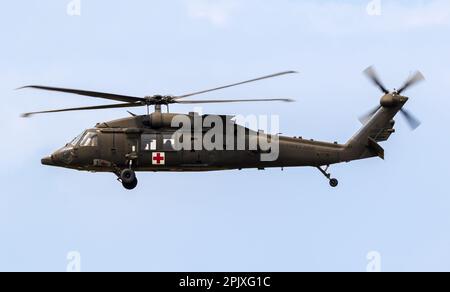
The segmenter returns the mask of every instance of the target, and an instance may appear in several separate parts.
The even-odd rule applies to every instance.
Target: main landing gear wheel
[[[122,182],[122,183],[127,184],[131,184],[136,180],[136,176],[135,172],[131,169],[123,169],[120,174],[120,178]]]
[[[324,167],[326,168],[318,167],[317,167],[320,172],[329,180],[329,183],[331,187],[335,188],[339,185],[339,181],[337,179],[333,178],[331,178],[331,174],[327,172],[329,168],[329,166]]]
[[[128,190],[132,190],[135,189],[138,183],[138,181],[136,177],[135,171],[132,171],[134,170],[128,168],[121,171],[119,176],[120,180],[121,181],[124,188]]]
[[[133,181],[130,183],[126,183],[122,182],[123,187],[128,190],[132,190],[136,188],[138,183],[138,181],[135,177],[134,181]]]

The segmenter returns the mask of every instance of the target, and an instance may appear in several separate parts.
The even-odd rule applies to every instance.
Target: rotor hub
[[[174,103],[174,98],[173,96],[165,95],[155,95],[151,96],[147,96],[145,97],[146,105],[165,105],[169,104]]]
[[[405,103],[408,99],[409,98],[399,95],[395,90],[394,92],[387,94],[382,97],[380,101],[380,105],[383,107],[389,108],[397,106]]]

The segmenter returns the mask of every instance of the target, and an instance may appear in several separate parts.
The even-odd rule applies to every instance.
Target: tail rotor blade
[[[383,84],[377,74],[373,66],[371,66],[364,71],[364,74],[376,85],[383,93],[388,94],[389,92]]]
[[[378,111],[381,107],[382,106],[377,106],[377,107],[367,113],[359,118],[359,119],[362,124],[366,124],[372,117],[374,114],[378,112]]]
[[[406,120],[408,124],[412,130],[416,130],[421,124],[421,122],[415,117],[409,111],[405,109],[402,109],[401,112]]]
[[[425,79],[423,75],[420,71],[416,71],[405,83],[398,91],[399,95],[400,94],[409,88],[425,80]]]

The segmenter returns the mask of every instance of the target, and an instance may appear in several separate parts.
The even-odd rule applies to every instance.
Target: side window
[[[175,150],[174,145],[175,147],[175,139],[173,135],[171,134],[164,134],[163,136],[163,140],[162,151],[173,151]]]
[[[97,147],[98,145],[98,136],[96,133],[96,135],[92,137],[91,144],[92,147]]]
[[[141,137],[141,149],[145,151],[153,151],[157,150],[157,135],[151,134],[143,134]]]

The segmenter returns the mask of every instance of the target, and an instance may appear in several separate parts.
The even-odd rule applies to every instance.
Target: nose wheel
[[[320,172],[329,180],[329,183],[332,188],[336,188],[339,184],[339,181],[337,179],[333,178],[331,178],[331,174],[329,173],[328,172],[329,166],[324,167],[326,168],[318,167],[317,167]]]
[[[125,169],[120,172],[119,179],[122,183],[123,187],[128,190],[132,190],[136,188],[138,184],[138,181],[134,170],[130,169]]]

